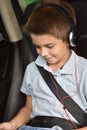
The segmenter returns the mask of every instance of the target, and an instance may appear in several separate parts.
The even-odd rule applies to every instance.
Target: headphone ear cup
[[[73,30],[69,32],[68,39],[69,42],[71,47],[75,47],[77,43],[78,45],[80,38],[77,32]]]

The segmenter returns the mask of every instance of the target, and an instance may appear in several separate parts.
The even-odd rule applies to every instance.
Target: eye
[[[34,47],[38,49],[41,47],[39,46],[35,44],[34,43]]]
[[[40,46],[36,46],[36,49],[40,49],[41,47]]]
[[[48,48],[53,48],[55,46],[52,44],[47,45]]]

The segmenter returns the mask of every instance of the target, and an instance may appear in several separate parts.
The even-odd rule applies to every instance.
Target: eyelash
[[[49,48],[53,48],[53,46],[46,46]]]
[[[49,48],[53,48],[55,46],[51,45],[48,45],[45,47]],[[39,49],[40,47],[41,46],[34,45],[35,48]]]

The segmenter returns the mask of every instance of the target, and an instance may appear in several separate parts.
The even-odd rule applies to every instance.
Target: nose
[[[48,52],[47,48],[42,47],[40,52],[41,56],[45,57],[46,55],[47,57]]]

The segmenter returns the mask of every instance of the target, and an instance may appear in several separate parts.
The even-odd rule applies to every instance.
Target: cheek
[[[57,46],[54,48],[54,52],[58,54],[62,53],[64,53],[62,52],[66,50],[66,46],[63,44],[59,45],[61,46]]]
[[[51,55],[55,57],[56,58],[62,57],[61,56],[64,50],[60,47],[57,47],[52,50],[51,51]]]
[[[55,48],[51,50],[51,53],[55,54],[55,55],[61,52],[60,48],[59,47],[55,47]]]

